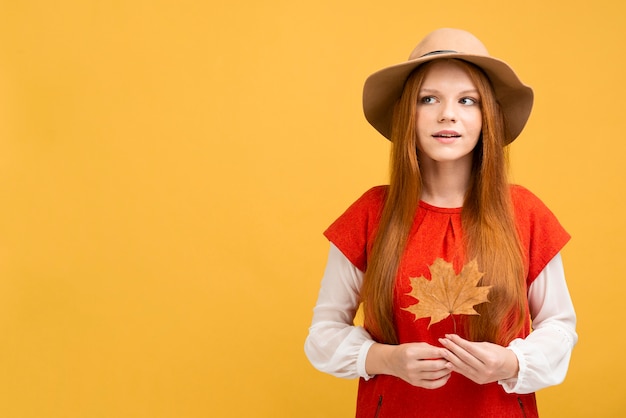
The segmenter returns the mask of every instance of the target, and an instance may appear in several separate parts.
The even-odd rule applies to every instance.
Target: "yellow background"
[[[328,249],[321,231],[369,186],[386,182],[388,145],[363,119],[360,101],[362,84],[369,73],[404,59],[423,35],[439,26],[465,27],[484,41],[493,54],[508,61],[536,92],[536,103],[528,127],[513,147],[513,179],[536,192],[553,210],[574,237],[563,253],[570,289],[578,313],[580,337],[565,384],[539,392],[542,417],[617,417],[626,414],[624,313],[626,228],[624,109],[626,101],[624,8],[616,1],[428,1],[233,1],[219,0],[1,1],[0,11],[0,418],[153,417],[345,417],[353,415],[356,382],[337,379],[313,370],[302,350]]]

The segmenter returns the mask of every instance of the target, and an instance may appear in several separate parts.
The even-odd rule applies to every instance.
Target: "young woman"
[[[359,378],[356,417],[537,417],[534,392],[564,380],[573,346],[577,341],[575,312],[566,286],[560,252],[570,237],[551,212],[528,190],[508,183],[506,173],[506,146],[519,135],[530,115],[533,91],[522,83],[506,63],[490,56],[481,42],[468,32],[454,29],[438,29],[422,40],[406,61],[374,73],[365,82],[363,100],[366,118],[381,134],[392,141],[390,185],[371,188],[325,231],[331,249],[304,351],[317,369],[343,378]],[[463,306],[449,306],[437,292],[444,292],[448,285],[487,296],[468,300]],[[353,319],[362,302],[365,326],[354,326]],[[431,310],[441,301],[443,314]],[[439,287],[428,291],[425,282]]]

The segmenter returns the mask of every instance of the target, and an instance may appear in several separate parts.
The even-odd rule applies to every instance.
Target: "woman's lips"
[[[438,141],[445,144],[449,144],[453,142],[457,139],[461,137],[461,136],[458,132],[450,130],[444,130],[435,133],[435,134],[431,135]]]

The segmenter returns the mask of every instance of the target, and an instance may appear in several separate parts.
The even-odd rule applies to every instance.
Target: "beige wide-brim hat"
[[[469,32],[457,29],[443,28],[431,32],[417,45],[410,55],[408,61],[388,67],[376,72],[367,78],[363,92],[363,105],[366,118],[386,139],[391,139],[391,123],[394,105],[400,97],[406,81],[412,71],[420,65],[433,60],[444,58],[455,58],[475,64],[486,73],[492,84],[498,102],[504,114],[507,137],[507,143],[512,142],[522,131],[530,115],[533,102],[533,92],[531,88],[523,84],[510,66],[501,60],[491,57],[482,42]]]

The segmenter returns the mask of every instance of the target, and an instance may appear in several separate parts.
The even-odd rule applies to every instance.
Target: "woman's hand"
[[[369,349],[366,360],[366,372],[371,375],[380,374],[392,375],[400,378],[414,386],[430,389],[435,389],[443,386],[448,381],[452,370],[445,365],[449,363],[443,357],[447,350],[424,343],[409,343],[397,345],[388,345],[376,343]]]
[[[456,335],[446,335],[446,337],[439,339],[440,343],[447,349],[443,356],[449,362],[447,366],[450,370],[461,374],[473,381],[479,384],[484,384],[515,377],[517,376],[519,369],[517,357],[512,351],[496,344],[485,342],[472,342],[464,339]]]

